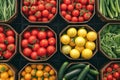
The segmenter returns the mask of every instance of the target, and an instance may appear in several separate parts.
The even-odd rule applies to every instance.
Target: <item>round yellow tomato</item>
[[[70,52],[70,57],[74,59],[78,59],[80,56],[80,52],[76,49],[72,49]]]
[[[25,72],[30,73],[32,70],[31,66],[27,66],[25,69]]]
[[[84,49],[84,47],[75,46],[75,50],[76,49],[81,53]]]
[[[30,73],[25,74],[25,78],[24,76],[25,80],[31,80],[32,77]]]
[[[72,46],[67,45],[63,45],[62,48],[62,53],[65,54],[69,54],[72,48],[70,47]]]
[[[85,47],[89,49],[94,50],[95,48],[95,43],[90,41],[87,41]]]
[[[39,77],[43,76],[43,71],[42,70],[38,70],[36,73],[36,76]]]
[[[88,49],[84,49],[82,52],[81,57],[82,55],[82,58],[86,59],[90,59],[91,58],[93,54],[92,50]]]
[[[78,31],[78,36],[85,37],[86,37],[87,33],[87,30],[83,28],[80,28]]]
[[[97,38],[97,33],[93,31],[90,31],[89,33],[88,31],[87,38],[89,41],[95,41]]]
[[[67,31],[67,35],[71,37],[75,37],[77,35],[77,31],[76,28],[69,28]]]
[[[70,42],[70,37],[67,35],[65,34],[61,36],[60,40],[62,44],[69,44]]]
[[[10,75],[6,72],[2,72],[1,75],[1,79],[7,79],[9,76]]]
[[[86,41],[83,37],[78,37],[75,39],[75,43],[76,45],[81,47],[85,45]]]

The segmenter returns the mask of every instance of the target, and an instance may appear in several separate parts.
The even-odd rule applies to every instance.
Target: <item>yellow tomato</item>
[[[14,80],[14,77],[10,77],[10,79],[8,80]]]
[[[67,31],[67,35],[71,37],[75,37],[77,35],[77,31],[76,28],[69,28]]]
[[[85,37],[86,37],[87,33],[87,30],[83,28],[80,28],[78,31],[78,36]]]
[[[84,49],[84,47],[76,46],[75,45],[75,49],[76,49],[81,53]]]
[[[52,69],[51,68],[50,66],[45,66],[45,68],[44,68],[46,72],[48,72]]]
[[[91,58],[93,54],[92,50],[88,49],[84,49],[82,52],[82,56],[81,54],[82,58],[86,59],[90,59]]]
[[[51,71],[50,69],[50,75],[54,75],[55,73],[56,72],[52,69]]]
[[[1,79],[7,79],[9,76],[10,75],[6,72],[2,72],[1,75]]]
[[[76,45],[75,42],[75,38],[71,38],[70,41],[69,45],[73,47]]]
[[[23,76],[25,76],[26,72],[24,71],[22,71],[21,74]]]
[[[80,52],[76,49],[72,49],[70,52],[70,57],[74,59],[78,59],[80,56]]]
[[[9,75],[12,76],[13,76],[13,71],[9,69],[8,72]]]
[[[33,76],[37,75],[36,74],[36,70],[34,69],[32,69],[31,74]]]
[[[44,77],[49,77],[49,73],[47,72],[45,72],[43,73]]]
[[[78,37],[75,39],[75,43],[76,45],[81,47],[85,45],[86,41],[83,37]]]
[[[36,73],[36,76],[39,77],[43,76],[43,71],[42,70],[38,70]]]
[[[90,41],[87,41],[85,47],[89,49],[94,50],[95,48],[95,43]]]
[[[31,66],[34,70],[37,66],[36,64],[31,64]]]
[[[70,42],[70,37],[67,35],[65,34],[61,36],[60,40],[62,44],[69,44]]]
[[[89,41],[95,41],[97,38],[97,33],[93,31],[90,31],[89,33],[88,31],[87,38]]]
[[[62,53],[65,54],[69,54],[72,48],[70,47],[72,46],[67,45],[63,45],[62,48]]]
[[[31,66],[27,66],[25,69],[25,72],[30,73],[32,70]]]
[[[37,67],[38,70],[42,70],[44,68],[43,64],[38,64]]]
[[[25,80],[31,80],[32,78],[31,74],[29,73],[25,74],[25,78],[24,76]]]

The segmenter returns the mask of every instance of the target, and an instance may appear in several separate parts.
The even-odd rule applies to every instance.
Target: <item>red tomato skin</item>
[[[9,45],[10,44],[15,42],[15,38],[12,36],[8,36],[6,39]]]
[[[33,36],[37,36],[37,35],[39,31],[37,29],[33,29],[31,32],[31,33]]]
[[[74,22],[78,22],[78,18],[76,17],[72,17],[72,20],[70,21]]]
[[[71,3],[70,6],[69,4],[67,8],[68,10],[69,11],[75,10],[74,9],[74,7]]]
[[[57,2],[55,0],[51,0],[50,2],[52,5],[56,7]]]
[[[5,59],[9,59],[12,55],[12,52],[11,52],[7,50],[7,51],[4,52],[3,56]]]
[[[83,15],[85,20],[89,20],[92,14],[93,13],[88,12]]]
[[[6,33],[7,36],[14,36],[15,34],[12,30],[8,30]]]
[[[82,8],[82,4],[81,3],[77,3],[75,6],[76,9],[79,10]]]
[[[56,39],[54,37],[50,37],[48,40],[49,45],[53,45],[53,47],[56,43]]]
[[[110,67],[109,66],[106,70],[106,72],[112,72],[112,68]]]
[[[41,46],[37,43],[35,44],[34,45],[32,49],[33,51],[37,51],[40,47]]]
[[[32,52],[32,50],[31,49],[27,47],[28,48],[24,48],[23,50],[23,54],[27,57],[31,57],[30,56]]]
[[[7,46],[7,50],[12,51],[10,52],[14,52],[16,47],[15,44],[10,44]]]
[[[23,4],[27,6],[29,6],[30,2],[29,0],[24,0]]]
[[[43,47],[47,47],[48,45],[48,40],[46,39],[42,39],[40,42],[40,46]]]
[[[71,17],[72,19],[71,15],[67,14],[66,13],[65,18],[66,20],[71,21]]]
[[[95,2],[95,0],[88,0],[88,3],[93,5]]]
[[[56,50],[54,46],[48,46],[47,48],[47,52],[48,56],[52,55],[55,51]]]
[[[54,37],[54,33],[50,30],[47,30],[47,36],[48,38],[53,37]]]
[[[46,50],[44,47],[40,47],[37,52],[37,55],[41,57],[47,56],[46,55],[47,51]]]
[[[71,4],[71,0],[63,0],[64,3],[68,5]]]
[[[38,10],[41,11],[42,11],[46,8],[45,7],[43,4],[39,4],[38,6]]]
[[[61,14],[64,18],[67,13],[66,12],[66,11],[61,11]]]
[[[48,18],[44,18],[46,17],[42,18],[42,22],[48,22]]]
[[[28,47],[28,43],[29,44],[27,39],[23,39],[21,42],[22,47],[24,48]]]
[[[0,43],[4,43],[5,39],[5,34],[1,33],[0,34]]]
[[[43,18],[44,17],[48,17],[49,13],[49,11],[47,10],[43,10],[42,13]]]
[[[48,34],[44,31],[39,31],[38,35],[37,35],[40,40],[42,39],[46,39],[47,35]]]
[[[78,20],[80,22],[84,22],[84,18],[80,16]]]
[[[37,53],[38,52],[32,52],[31,55],[31,59],[36,60],[38,58]]]
[[[45,9],[49,10],[49,12],[52,8],[52,4],[50,3],[46,3],[45,5]]]
[[[113,78],[113,77],[110,73],[107,77],[107,80],[112,80]]]
[[[87,0],[80,0],[81,4],[85,5],[86,3],[87,5]]]
[[[29,12],[28,6],[23,6],[22,8],[22,12],[26,14],[27,14],[28,10]]]
[[[30,21],[34,22],[38,19],[33,15],[30,15],[28,18]]]
[[[118,72],[114,72],[113,74],[114,78],[118,79],[120,76]]]
[[[115,70],[119,68],[119,65],[117,64],[113,64],[113,69]]]
[[[53,14],[49,14],[48,18],[49,20],[53,18],[54,15]]]
[[[60,8],[62,11],[66,11],[67,9],[67,5],[63,3],[64,4],[61,4]]]
[[[6,46],[4,43],[0,43],[0,51],[5,51],[7,47]]]
[[[72,13],[73,16],[75,17],[79,16],[80,13],[79,10],[73,10]]]
[[[37,43],[36,42],[37,40],[36,36],[31,36],[28,38],[28,42],[31,44]]]
[[[56,8],[54,6],[51,11],[52,14],[56,14]]]
[[[40,18],[42,14],[40,13],[42,12],[38,11],[35,13],[36,18]]]
[[[30,32],[26,31],[23,35],[23,37],[27,39],[31,36]]]
[[[30,0],[30,4],[33,5],[37,5],[37,0]]]
[[[88,6],[87,4],[87,10],[92,11],[94,10],[94,6],[89,4]]]

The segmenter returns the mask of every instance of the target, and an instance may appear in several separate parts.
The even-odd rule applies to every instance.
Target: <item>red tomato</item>
[[[62,16],[65,17],[66,13],[67,15],[66,11],[61,11]]]
[[[79,22],[83,22],[84,20],[84,19],[81,15],[78,20]]]
[[[119,66],[118,64],[113,64],[113,69],[116,70],[120,67]]]
[[[53,37],[52,37],[48,39],[48,42],[49,44],[54,46],[56,43],[56,39]]]
[[[36,60],[38,58],[37,53],[38,52],[32,52],[31,55],[31,59]]]
[[[43,47],[47,47],[48,45],[48,40],[46,39],[42,39],[40,42],[40,46]]]
[[[89,20],[92,14],[93,13],[88,12],[83,15],[85,20]]]
[[[39,0],[37,3],[38,5],[43,4],[44,6],[45,2],[46,1],[40,0]]]
[[[71,15],[67,14],[66,13],[65,18],[66,20],[71,21]]]
[[[107,80],[113,80],[113,76],[110,74],[107,76]]]
[[[6,45],[4,43],[0,43],[0,51],[5,51],[6,49]]]
[[[39,4],[38,6],[38,10],[43,11],[45,8],[46,7],[42,4]]]
[[[79,16],[80,13],[79,10],[73,10],[72,13],[73,16],[75,17]]]
[[[114,72],[113,74],[114,78],[118,79],[120,76],[118,72]]]
[[[46,55],[47,51],[46,50],[44,47],[40,47],[37,52],[37,55],[41,57],[47,56]]]
[[[26,31],[23,35],[23,37],[27,39],[31,36],[30,32]]]
[[[94,10],[94,6],[89,4],[88,6],[87,4],[87,10],[92,11]]]
[[[23,39],[21,43],[22,47],[24,48],[28,47],[28,43],[29,44],[27,39]]]
[[[56,8],[54,6],[51,11],[53,13],[51,14],[56,14]]]
[[[56,1],[55,0],[51,0],[50,3],[54,6],[56,7]]]
[[[30,10],[33,14],[37,12],[38,9],[37,6],[32,6],[31,5]]]
[[[62,3],[60,7],[60,9],[66,11],[67,9],[67,5],[63,3]]]
[[[0,43],[4,43],[5,39],[5,34],[1,33],[0,34]]]
[[[24,0],[23,4],[27,6],[29,6],[30,2],[30,0]]]
[[[15,51],[15,44],[10,44],[7,46],[7,50],[11,51],[11,52]]]
[[[77,3],[75,6],[76,9],[80,10],[82,8],[82,4],[81,3]]]
[[[28,7],[29,6],[24,6],[23,5],[22,10],[25,14],[27,14],[29,10]]]
[[[23,54],[28,57],[30,57],[30,56],[32,52],[33,51],[29,48],[24,48],[23,50]]]
[[[37,5],[37,0],[30,0],[30,4],[33,5]]]
[[[70,21],[74,22],[78,22],[78,18],[76,17],[72,17],[72,20]]]
[[[36,36],[31,36],[28,38],[28,42],[31,44],[37,43],[36,42],[37,40]]]
[[[69,4],[67,8],[68,10],[69,11],[73,11],[74,7],[72,4]]]
[[[95,2],[95,0],[88,0],[89,5],[90,4],[94,4]]]
[[[44,31],[39,31],[38,36],[38,37],[41,41],[41,39],[46,39],[47,35],[48,34]]]
[[[38,10],[35,14],[36,17],[39,18],[41,17],[41,12],[39,11]]]
[[[52,4],[50,3],[46,3],[45,6],[46,9],[50,11],[52,8]]]
[[[47,10],[43,10],[42,13],[43,18],[44,17],[48,17],[49,13],[49,11]]]
[[[6,33],[7,36],[14,36],[15,34],[12,30],[8,30]]]
[[[47,52],[48,56],[52,55],[55,51],[56,50],[54,46],[48,46],[47,48]]]
[[[108,72],[112,72],[112,68],[110,67],[109,67],[105,70]]]
[[[53,18],[54,15],[50,13],[48,17],[49,20]]]
[[[37,35],[39,31],[37,29],[33,29],[31,32],[31,33],[33,36],[37,36]]]
[[[35,22],[37,19],[34,15],[30,15],[28,18],[29,20]]]
[[[71,4],[71,0],[63,0],[64,3],[68,5]]]
[[[42,18],[42,22],[48,22],[48,18]]]
[[[11,52],[7,50],[8,51],[5,51],[3,55],[5,59],[9,59],[12,55],[12,52]]]
[[[47,37],[54,37],[54,33],[50,30],[47,30]]]
[[[86,10],[85,9],[81,9],[80,12],[80,16],[83,16],[86,12]]]
[[[4,30],[3,26],[0,25],[0,32],[1,34]]]
[[[13,36],[8,36],[6,39],[9,45],[10,44],[15,42],[15,40]]]
[[[87,4],[87,0],[80,0],[81,4]]]
[[[37,43],[35,44],[34,44],[32,49],[33,51],[37,51],[40,47],[41,46]]]
[[[32,11],[30,11],[26,14],[29,15],[33,15]]]

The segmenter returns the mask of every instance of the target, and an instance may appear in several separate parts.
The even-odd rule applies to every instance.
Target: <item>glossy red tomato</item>
[[[71,15],[67,14],[66,13],[65,18],[66,20],[71,21],[71,17],[72,19]]]
[[[5,39],[5,34],[1,33],[0,34],[0,43],[4,43]]]
[[[30,57],[30,56],[32,52],[32,50],[31,49],[27,47],[28,48],[24,48],[23,50],[23,54],[28,57]]]
[[[11,52],[7,50],[7,51],[4,52],[3,56],[5,59],[9,59],[12,55],[12,52]]]
[[[44,31],[39,31],[38,35],[37,35],[40,40],[42,39],[46,39],[47,35],[48,34]]]
[[[35,44],[34,44],[32,49],[33,51],[37,51],[40,47],[41,46],[37,43]]]
[[[118,79],[120,76],[118,72],[114,72],[113,74],[114,78]]]
[[[110,74],[107,76],[107,80],[113,80],[113,76]]]
[[[6,46],[4,43],[0,43],[0,51],[5,51],[7,47]]]
[[[76,3],[75,8],[79,10],[82,8],[82,4],[80,3]]]
[[[119,66],[118,64],[113,64],[113,69],[116,70],[120,67]]]
[[[91,12],[88,12],[83,15],[85,20],[89,20],[92,14]]]
[[[78,20],[79,22],[83,22],[84,20],[84,19],[81,15]]]
[[[6,39],[6,40],[8,43],[9,44],[14,43],[15,42],[15,38],[12,36],[8,36]]]
[[[46,3],[45,6],[46,9],[50,11],[52,8],[52,4],[50,3]]]
[[[74,17],[78,17],[80,13],[79,10],[74,10],[73,9],[72,14]]]
[[[7,36],[14,36],[15,34],[12,30],[8,30],[6,33]]]
[[[48,16],[49,21],[52,17],[53,18],[54,15],[50,13]]]
[[[94,6],[89,4],[88,6],[87,4],[87,10],[92,11],[94,10]]]
[[[56,43],[56,39],[54,37],[50,37],[48,40],[49,45],[53,45],[53,47]]]
[[[47,48],[47,52],[48,56],[52,55],[55,51],[56,50],[54,46],[48,46]]]
[[[61,11],[62,16],[65,17],[66,13],[67,15],[66,11]]]
[[[54,6],[51,11],[52,14],[55,14],[56,12],[56,8]]]
[[[49,11],[47,10],[43,10],[42,13],[43,18],[44,17],[48,17],[49,13]]]
[[[87,0],[80,0],[81,4],[87,4]]]
[[[72,17],[72,20],[70,21],[74,22],[78,22],[78,18],[76,17]]]
[[[64,11],[68,10],[67,9],[67,5],[63,3],[62,5],[61,3],[60,9]]]
[[[10,44],[7,46],[7,50],[12,51],[10,52],[14,52],[16,47],[15,48],[15,44]]]
[[[71,4],[69,4],[67,8],[69,12],[70,11],[73,11],[74,10],[74,6]]]
[[[23,39],[21,43],[22,47],[24,48],[28,47],[28,43],[29,44],[27,39]]]
[[[37,40],[36,36],[31,36],[28,38],[28,42],[31,44],[37,43],[36,42]]]
[[[26,31],[23,35],[23,37],[27,39],[31,36],[30,32]]]
[[[29,10],[28,7],[29,6],[24,6],[23,5],[22,10],[25,14],[27,14]]]
[[[38,58],[37,53],[38,52],[32,52],[31,55],[31,59],[36,60]]]
[[[48,22],[48,18],[44,18],[46,17],[42,18],[42,22]]]
[[[68,5],[71,4],[71,0],[63,0],[64,3]]]
[[[42,4],[39,4],[38,6],[38,10],[43,11],[45,8],[46,7]]]
[[[37,29],[33,29],[31,32],[31,33],[33,36],[37,36],[37,35],[39,31]]]
[[[54,37],[54,33],[50,30],[47,30],[47,37]]]
[[[37,19],[34,15],[30,15],[28,18],[29,20],[35,22]]]
[[[95,2],[95,0],[88,0],[88,3],[93,5]]]
[[[55,0],[51,0],[50,3],[56,7],[56,3],[57,4]]]
[[[35,13],[36,18],[40,18],[42,14],[40,13],[42,12],[38,11]]]
[[[40,42],[40,46],[43,47],[47,47],[48,45],[48,40],[46,39],[42,39]]]
[[[37,5],[37,0],[29,0],[31,5]]]
[[[45,48],[44,47],[40,47],[37,52],[37,55],[41,57],[42,57],[46,56],[47,52]]]
[[[30,2],[30,0],[24,0],[23,4],[27,6],[29,6]]]

